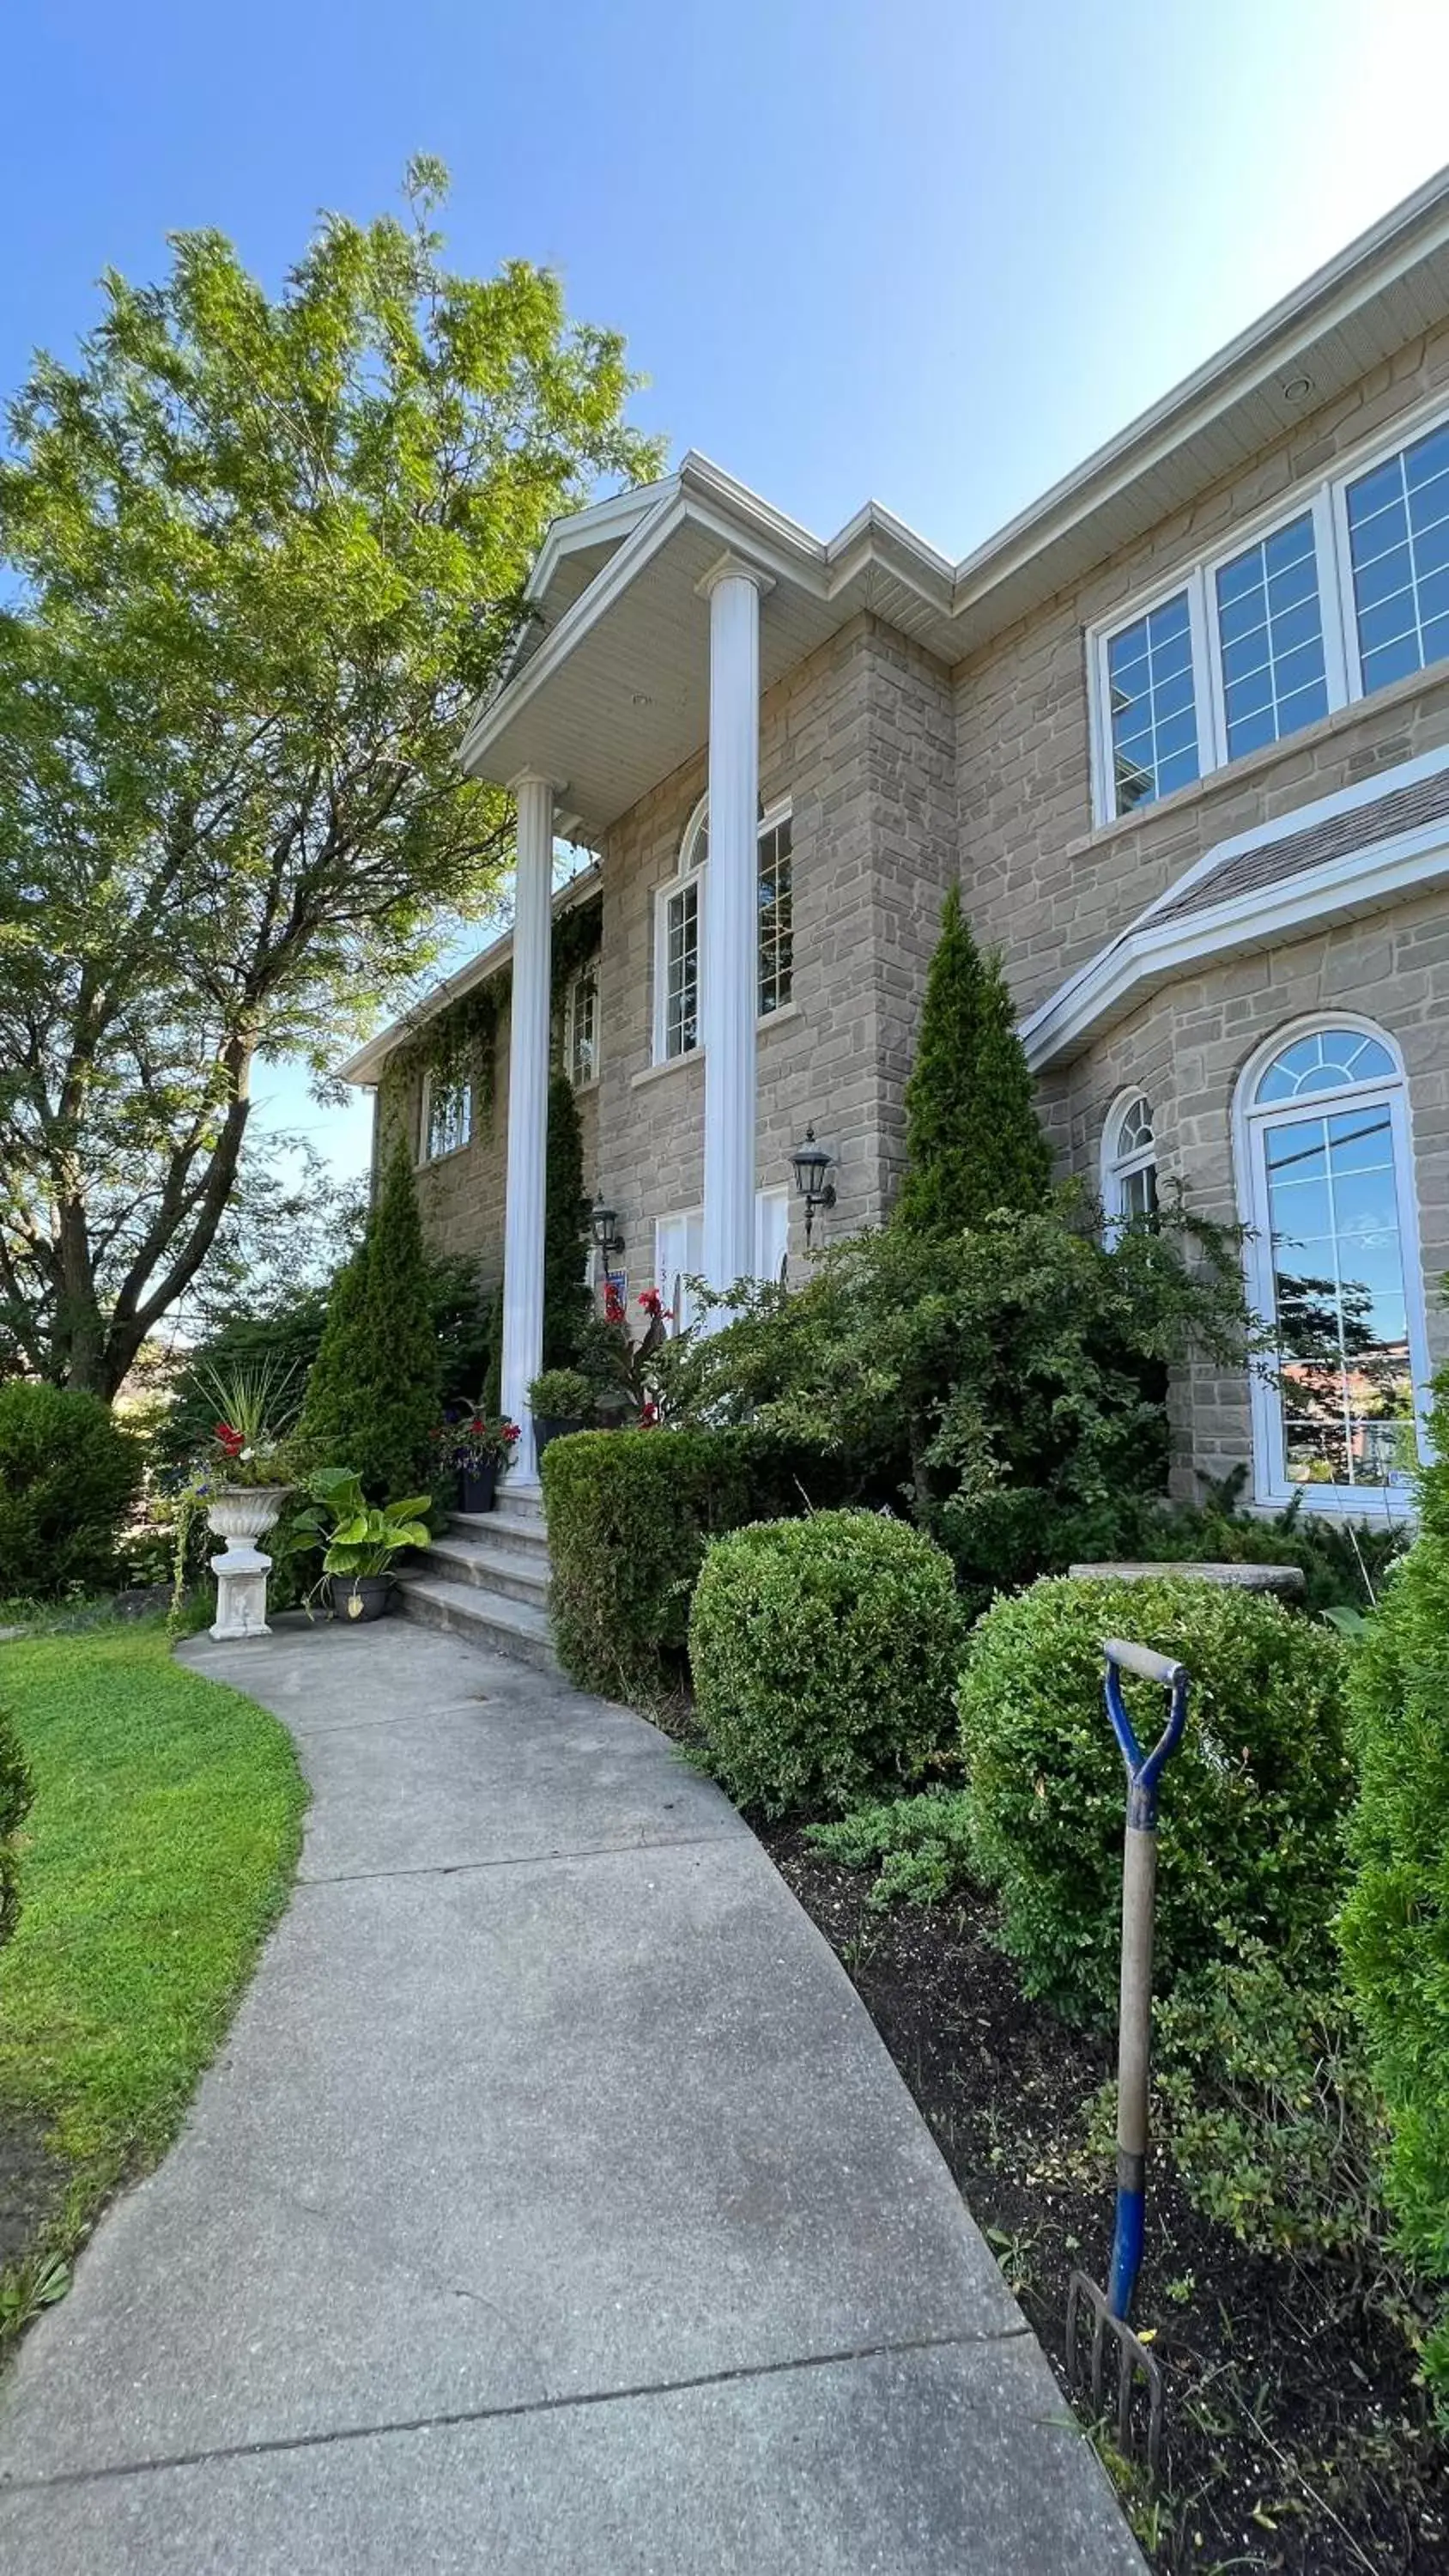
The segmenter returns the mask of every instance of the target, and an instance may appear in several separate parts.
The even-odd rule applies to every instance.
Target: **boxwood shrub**
[[[798,1809],[834,1814],[872,1791],[915,1784],[951,1739],[951,1689],[964,1631],[950,1559],[921,1532],[881,1514],[828,1510],[802,1520],[749,1525],[711,1546],[696,1588],[688,1633],[696,1706],[709,1766],[739,1804],[775,1816]]]
[[[1019,1962],[1024,1990],[1083,2022],[1110,2019],[1117,2002],[1125,1772],[1104,1710],[1102,1639],[1118,1633],[1182,1660],[1191,1676],[1187,1735],[1165,1774],[1160,1811],[1155,1981],[1164,1994],[1177,1975],[1219,1955],[1227,1930],[1326,1953],[1343,1874],[1340,1827],[1351,1781],[1345,1734],[1345,1649],[1336,1634],[1271,1601],[1179,1577],[1132,1584],[1057,1577],[995,1603],[973,1631],[958,1695],[976,1867],[999,1895],[1001,1944]],[[1142,1741],[1155,1740],[1166,1716],[1164,1693],[1128,1678],[1124,1690]]]
[[[567,1674],[584,1689],[654,1705],[683,1683],[690,1598],[710,1538],[766,1514],[803,1508],[805,1495],[815,1498],[812,1460],[752,1431],[651,1429],[569,1434],[549,1443],[541,1467],[552,1569],[551,1610],[556,1649]]]
[[[140,1488],[141,1456],[137,1442],[123,1431],[99,1397],[42,1382],[14,1380],[0,1386],[0,1594],[47,1598],[74,1588],[98,1589],[114,1578],[120,1527]]]

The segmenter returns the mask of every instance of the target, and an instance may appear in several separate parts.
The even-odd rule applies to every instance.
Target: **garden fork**
[[[1067,2362],[1072,2376],[1080,2377],[1079,2318],[1083,2301],[1091,2312],[1090,2383],[1094,2410],[1101,2412],[1106,2342],[1110,2336],[1117,2349],[1116,2425],[1119,2451],[1128,2453],[1133,2395],[1139,2376],[1148,2391],[1148,2473],[1156,2479],[1161,2449],[1163,2386],[1160,2364],[1129,2325],[1144,2236],[1158,1790],[1161,1772],[1182,1739],[1187,1713],[1188,1673],[1179,1662],[1128,1641],[1104,1640],[1106,1708],[1127,1769],[1128,1795],[1124,1856],[1119,2036],[1116,2217],[1109,2286],[1105,2292],[1078,2270],[1070,2276],[1066,2318]],[[1168,1723],[1153,1750],[1144,1756],[1123,1701],[1120,1676],[1123,1670],[1159,1684],[1169,1693]]]

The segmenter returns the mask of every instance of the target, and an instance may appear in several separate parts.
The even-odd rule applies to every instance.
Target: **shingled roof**
[[[1264,949],[1342,918],[1355,917],[1449,882],[1449,744],[1395,768],[1207,852],[1183,877],[1080,966],[1022,1024],[1020,1033],[1033,1071],[1071,1061],[1091,1040],[1163,985],[1218,958]]]
[[[1404,832],[1449,816],[1449,768],[1353,809],[1306,826],[1286,824],[1282,832],[1224,860],[1152,908],[1151,919],[1158,923],[1214,908],[1225,901],[1274,885],[1343,856],[1363,852]]]

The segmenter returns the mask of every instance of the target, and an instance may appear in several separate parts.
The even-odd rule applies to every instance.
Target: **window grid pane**
[[[762,1017],[783,1008],[791,999],[793,976],[793,909],[791,821],[788,817],[760,836],[758,886],[759,925],[757,1010]]]
[[[449,1080],[433,1080],[429,1088],[425,1159],[433,1160],[465,1147],[471,1139],[472,1087],[466,1077]]]
[[[1289,1484],[1379,1489],[1403,1480],[1402,1447],[1414,1410],[1391,1097],[1386,1095],[1350,1109],[1269,1118],[1263,1128],[1285,1473]],[[1305,1041],[1278,1060],[1282,1066],[1314,1041]]]
[[[1185,590],[1111,639],[1108,646],[1109,699],[1117,812],[1126,813],[1191,782],[1199,776],[1197,734],[1192,692],[1192,656],[1188,596]]]
[[[1313,521],[1308,512],[1222,566],[1215,575],[1229,759],[1237,758],[1327,713],[1327,691]]]
[[[698,884],[690,883],[669,896],[667,911],[665,1016],[664,1021],[665,1057],[671,1059],[695,1050],[698,1043],[699,946],[698,941]]]
[[[1347,487],[1346,507],[1361,669],[1366,692],[1388,684],[1449,655],[1449,620],[1443,620],[1439,580],[1449,547],[1449,425],[1416,442]]]
[[[597,982],[594,970],[586,970],[577,980],[572,990],[569,1033],[569,1074],[575,1088],[591,1082],[597,1075]]]

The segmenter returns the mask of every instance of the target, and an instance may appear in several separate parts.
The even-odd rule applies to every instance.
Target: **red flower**
[[[657,1425],[659,1420],[659,1408],[656,1402],[646,1401],[641,1410],[641,1424],[646,1427],[651,1427]]]
[[[217,1422],[214,1427],[214,1435],[228,1457],[235,1460],[246,1446],[244,1434],[226,1422]]]
[[[509,1443],[516,1443],[521,1435],[519,1426],[509,1423],[504,1425],[502,1435],[505,1441]]]
[[[651,1318],[659,1319],[663,1316],[662,1299],[657,1288],[651,1287],[640,1293],[638,1303]]]
[[[473,1432],[482,1434],[486,1429],[486,1419],[480,1414],[476,1414],[472,1419],[470,1427]]]

